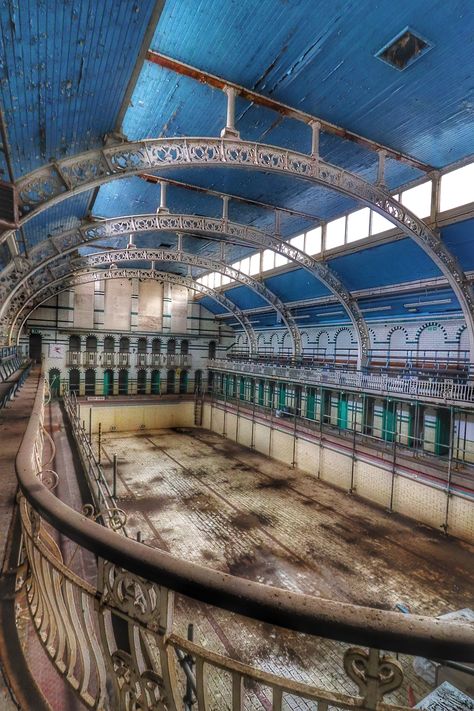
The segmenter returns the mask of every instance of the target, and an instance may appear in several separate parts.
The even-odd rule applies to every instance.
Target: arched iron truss
[[[125,268],[82,272],[78,274],[67,274],[46,285],[38,292],[28,298],[16,314],[11,325],[9,337],[13,342],[15,331],[17,342],[25,323],[33,311],[54,296],[77,285],[111,279],[126,279],[137,278],[141,280],[154,280],[188,288],[208,296],[212,298],[229,310],[241,324],[248,340],[250,354],[254,355],[257,351],[257,340],[254,328],[245,314],[231,301],[221,293],[211,288],[197,282],[192,277],[154,270],[133,269]],[[17,323],[26,310],[26,312],[17,328]]]
[[[324,284],[338,300],[344,308],[352,322],[358,346],[358,362],[359,368],[367,363],[370,344],[368,329],[357,303],[334,272],[324,263],[319,261],[280,238],[258,229],[221,218],[211,218],[191,215],[167,213],[113,218],[80,227],[45,240],[32,249],[27,262],[23,261],[24,272],[13,261],[0,277],[0,321],[4,315],[9,302],[23,285],[30,281],[35,274],[86,243],[119,236],[148,232],[174,232],[192,235],[199,234],[209,237],[224,239],[229,242],[269,249],[281,254],[306,269]]]
[[[263,283],[251,277],[221,261],[184,252],[180,250],[160,249],[126,249],[100,253],[86,257],[80,257],[75,261],[76,269],[95,267],[102,265],[112,265],[116,262],[123,261],[141,261],[145,260],[159,262],[180,263],[221,273],[233,280],[246,286],[259,295],[277,311],[288,330],[292,341],[293,354],[297,356],[301,354],[301,338],[298,326],[292,314],[278,297]],[[69,262],[63,265],[70,272],[75,270]]]
[[[129,249],[108,251],[77,259],[79,267],[95,267],[103,265],[111,265],[116,262],[145,260],[159,262],[179,263],[220,273],[241,284],[245,285],[264,299],[272,306],[280,316],[288,330],[292,343],[293,354],[297,356],[301,354],[301,336],[297,325],[291,312],[273,291],[268,288],[265,284],[242,272],[222,261],[178,250],[145,248],[141,249]]]
[[[49,164],[29,174],[17,182],[17,186],[23,223],[40,212],[70,196],[117,178],[144,172],[164,171],[168,168],[202,166],[222,166],[262,170],[296,177],[340,192],[368,206],[385,217],[418,243],[442,271],[459,300],[468,329],[471,353],[474,359],[474,292],[459,264],[438,236],[422,221],[397,201],[380,184],[372,185],[357,175],[325,162],[316,154],[308,155],[282,148],[237,139],[193,138],[167,138],[125,143],[94,150]],[[14,233],[6,232],[2,238]]]

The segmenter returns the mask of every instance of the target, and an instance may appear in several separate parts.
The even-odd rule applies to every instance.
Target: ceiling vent
[[[408,27],[403,30],[387,44],[377,52],[375,56],[399,71],[402,71],[412,64],[432,48],[432,44]]]

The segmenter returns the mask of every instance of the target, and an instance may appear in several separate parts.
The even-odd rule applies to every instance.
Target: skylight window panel
[[[259,273],[260,271],[260,253],[258,252],[250,256],[250,262],[249,275],[255,275]]]
[[[304,233],[291,238],[289,241],[290,244],[300,250],[304,250],[305,237]]]
[[[401,196],[401,203],[410,210],[417,216],[421,218],[429,216],[431,211],[431,193],[432,185],[431,181],[429,181],[403,192]]]
[[[221,275],[221,285],[223,286],[228,284],[232,281],[231,278],[226,275]]]
[[[241,260],[240,260],[236,262],[232,264],[231,263],[231,267],[239,271],[241,270]]]
[[[275,267],[283,266],[289,262],[288,258],[287,258],[283,255],[279,253],[275,253]]]
[[[470,164],[441,176],[440,197],[440,210],[443,211],[469,203],[474,201],[474,163]]]
[[[395,225],[390,221],[378,213],[379,212],[372,211],[372,215],[371,234],[373,235],[381,233],[395,228]]]
[[[243,259],[242,259],[240,263],[240,271],[247,275],[251,274],[250,273],[250,258],[248,257]]]
[[[262,271],[268,271],[274,268],[275,264],[275,251],[267,249],[263,251],[262,266]]]
[[[213,272],[208,275],[208,281],[210,288],[214,288],[215,286],[215,272]]]
[[[345,239],[346,217],[342,217],[327,223],[325,249],[327,250],[335,248],[344,244]]]
[[[319,254],[321,251],[322,231],[321,227],[317,227],[306,233],[305,244],[305,253],[312,255]]]
[[[363,208],[348,215],[347,228],[347,242],[351,242],[368,237],[369,236],[370,214],[370,208]]]
[[[222,277],[221,273],[215,272],[214,275],[214,287],[220,287],[222,283]]]

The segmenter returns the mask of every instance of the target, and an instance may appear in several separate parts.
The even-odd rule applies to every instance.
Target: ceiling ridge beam
[[[238,95],[254,104],[263,106],[290,118],[300,121],[309,125],[319,123],[321,131],[358,144],[369,150],[377,153],[384,152],[387,157],[409,165],[423,172],[428,173],[432,172],[435,168],[411,156],[318,117],[290,106],[236,83],[202,70],[150,49],[145,56],[148,61],[181,75],[185,76],[223,91],[230,88],[235,90]]]
[[[153,39],[157,26],[165,5],[165,0],[156,0],[150,19],[141,44],[140,50],[138,55],[128,83],[125,92],[117,117],[115,125],[115,132],[120,133],[122,129],[122,125],[140,74],[147,57],[147,53]]]

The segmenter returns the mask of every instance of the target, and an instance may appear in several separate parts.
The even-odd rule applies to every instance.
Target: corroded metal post
[[[115,452],[113,455],[113,498],[116,499],[117,495],[117,455]]]
[[[99,422],[98,427],[98,460],[99,466],[101,463],[101,444],[102,430],[102,426],[101,422]]]

